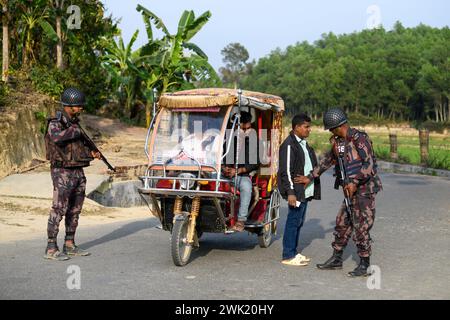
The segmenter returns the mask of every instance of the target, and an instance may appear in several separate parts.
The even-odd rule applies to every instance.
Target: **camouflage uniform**
[[[73,240],[78,224],[79,215],[82,209],[85,196],[86,182],[86,178],[84,174],[83,167],[89,166],[89,162],[93,160],[89,149],[84,145],[80,129],[75,121],[69,119],[69,116],[63,112],[58,112],[56,117],[49,120],[45,138],[47,154],[47,158],[51,164],[51,175],[53,183],[53,204],[50,213],[47,231],[49,240],[56,242],[60,222],[65,215],[66,236],[65,240]]]
[[[382,188],[381,181],[377,173],[377,169],[376,160],[373,152],[372,143],[368,135],[353,128],[349,128],[347,138],[332,137],[330,140],[333,149],[326,153],[319,165],[311,173],[310,178],[317,178],[325,171],[334,165],[339,170],[337,163],[338,159],[338,154],[337,149],[339,145],[345,145],[344,160],[344,164],[348,177],[350,183],[354,183],[358,188],[352,198],[352,217],[350,222],[347,218],[345,202],[341,207],[336,218],[336,225],[334,234],[335,239],[331,246],[336,250],[340,251],[345,248],[352,233],[354,231],[353,239],[356,244],[359,257],[369,257],[371,254],[371,242],[370,231],[373,225],[375,217],[375,196]],[[335,189],[340,183],[339,178],[336,178]]]

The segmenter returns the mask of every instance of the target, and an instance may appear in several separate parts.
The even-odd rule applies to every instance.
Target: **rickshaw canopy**
[[[205,88],[201,89],[195,89],[163,94],[160,98],[158,104],[159,108],[175,109],[192,108],[202,108],[227,107],[239,104],[239,94],[237,89],[213,88]],[[263,93],[250,91],[242,90],[241,99],[241,106],[256,108],[262,110],[271,110],[275,112],[281,112],[285,110],[284,101],[280,97]]]

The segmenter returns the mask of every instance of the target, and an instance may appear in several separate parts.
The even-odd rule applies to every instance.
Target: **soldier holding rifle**
[[[75,233],[78,225],[78,221],[85,197],[86,179],[83,168],[89,166],[91,161],[95,158],[103,160],[113,169],[98,149],[80,127],[78,118],[86,103],[85,94],[74,88],[68,88],[62,93],[61,100],[63,110],[57,112],[55,117],[48,119],[47,128],[45,136],[46,156],[51,165],[51,175],[53,183],[53,202],[48,221],[47,231],[48,239],[44,258],[57,261],[68,260],[70,256],[86,256],[91,254],[75,245]],[[59,225],[65,215],[65,240],[62,253],[58,248],[57,241]]]
[[[299,176],[294,179],[296,183],[302,183],[306,186],[328,169],[335,164],[336,178],[335,188],[342,186],[344,192],[345,200],[337,215],[334,236],[334,241],[332,245],[334,253],[325,263],[316,265],[319,269],[326,270],[342,269],[343,260],[342,255],[350,237],[353,232],[353,239],[356,244],[360,261],[358,266],[347,275],[353,277],[368,276],[367,270],[370,265],[371,245],[370,231],[373,225],[375,217],[375,196],[382,188],[381,181],[377,173],[377,167],[371,141],[367,134],[350,127],[345,112],[337,107],[326,111],[323,118],[325,130],[330,130],[333,135],[330,140],[332,148],[308,176]]]

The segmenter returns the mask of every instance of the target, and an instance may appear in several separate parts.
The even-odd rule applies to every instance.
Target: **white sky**
[[[134,47],[137,48],[146,42],[145,28],[141,15],[136,10],[137,3],[143,5],[161,18],[171,33],[176,33],[179,18],[184,10],[194,10],[196,17],[208,10],[212,13],[211,19],[192,40],[208,55],[210,63],[217,69],[224,64],[220,52],[230,42],[239,42],[247,48],[251,59],[259,59],[278,47],[284,49],[289,45],[304,41],[312,42],[319,39],[321,34],[331,32],[338,34],[349,33],[365,29],[375,21],[380,21],[386,29],[391,29],[397,19],[406,27],[413,27],[421,23],[440,28],[450,24],[450,0],[381,0],[377,1],[357,0],[342,0],[338,1],[326,0],[308,1],[294,0],[140,0],[103,0],[108,14],[112,14],[115,19],[121,18],[120,25],[126,44],[136,29],[141,31]],[[379,15],[369,8],[374,5],[378,7]]]

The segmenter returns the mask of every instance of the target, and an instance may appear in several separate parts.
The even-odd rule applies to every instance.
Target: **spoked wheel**
[[[271,227],[272,229],[272,224],[270,223],[262,227],[261,233],[258,237],[258,240],[260,247],[264,248],[268,248],[270,246],[272,238],[272,232]]]
[[[189,261],[190,256],[192,251],[192,245],[189,245],[187,240],[188,230],[190,225],[188,216],[184,216],[184,218],[180,217],[176,219],[172,229],[171,240],[171,251],[173,260],[175,265],[180,266],[185,266]]]
[[[260,247],[264,248],[268,248],[271,243],[273,235],[276,235],[278,216],[279,218],[280,197],[278,190],[277,189],[272,193],[269,205],[266,211],[265,220],[263,221],[267,222],[273,220],[275,220],[270,223],[266,224],[262,229],[258,239]]]

